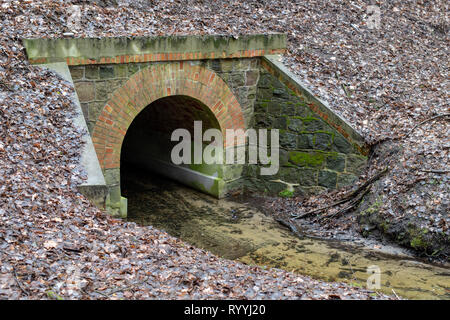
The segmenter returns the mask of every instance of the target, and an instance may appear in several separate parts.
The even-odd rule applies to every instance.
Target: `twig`
[[[119,287],[114,289],[107,293],[103,293],[97,290],[93,290],[94,292],[102,295],[108,298],[110,298],[113,294],[122,291],[126,291],[135,288],[135,287],[144,283],[148,281],[149,279],[149,277],[147,277],[147,278],[134,284],[124,287]]]
[[[300,233],[294,225],[294,224],[289,221],[289,222],[281,218],[274,219],[282,225],[288,228],[295,234],[300,237],[302,237],[301,233]]]
[[[445,117],[450,117],[450,113],[446,113],[444,114],[440,114],[427,119],[415,125],[405,136],[406,139],[417,127],[418,127],[427,122],[434,120],[438,118]]]
[[[394,289],[392,289],[392,291],[398,300],[402,300],[401,299],[396,293]]]
[[[389,170],[386,166],[384,169],[379,172],[369,179],[359,187],[355,190],[346,195],[340,200],[335,202],[330,205],[316,209],[310,211],[300,215],[293,215],[292,217],[295,219],[303,218],[312,214],[321,212],[338,205],[347,202],[359,194],[361,191],[366,190],[366,188],[377,180]]]
[[[322,217],[319,218],[321,219],[328,220],[342,214],[347,212],[354,208],[371,189],[371,185],[367,186],[363,193],[362,193],[356,198],[350,202],[350,205],[345,208],[340,210],[333,214]]]
[[[346,84],[341,84],[342,87],[348,99],[349,98],[351,97],[351,95],[348,91],[345,85]]]
[[[430,169],[426,170],[428,169],[419,169],[419,171],[424,172],[431,173],[435,173],[440,174],[449,173],[450,171],[450,170],[444,170]]]
[[[16,272],[15,267],[13,267],[13,275],[16,283],[22,292],[27,296],[30,294],[22,287],[22,286],[19,280]]]
[[[342,199],[327,206],[312,210],[303,214],[299,215],[293,215],[291,216],[295,219],[298,219],[303,218],[310,215],[324,211],[335,206],[346,202],[349,200],[347,197],[347,196]]]

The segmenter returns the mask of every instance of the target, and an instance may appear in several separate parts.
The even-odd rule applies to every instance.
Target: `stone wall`
[[[293,91],[287,87],[265,69],[261,68],[257,88],[256,101],[254,107],[254,119],[253,128],[279,129],[280,141],[280,170],[276,176],[259,176],[258,165],[251,165],[247,167],[248,186],[252,189],[279,192],[286,187],[282,184],[271,180],[280,179],[287,182],[301,184],[299,190],[315,193],[328,189],[334,189],[353,183],[364,168],[367,159],[339,133],[309,108],[307,103]]]
[[[236,97],[240,104],[245,120],[245,128],[250,128],[253,117],[253,109],[256,98],[256,86],[259,78],[260,70],[260,62],[259,58],[249,58],[245,59],[227,59],[205,60],[205,67],[217,73],[228,86]]]
[[[84,116],[91,134],[96,122],[104,107],[114,91],[123,85],[126,80],[132,75],[148,64],[134,63],[128,64],[102,65],[86,65],[70,67],[72,77],[80,101]]]

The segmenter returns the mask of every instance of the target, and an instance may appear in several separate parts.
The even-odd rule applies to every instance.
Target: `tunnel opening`
[[[222,178],[222,166],[218,164],[195,164],[193,160],[188,164],[181,164],[177,165],[172,162],[171,153],[173,148],[180,141],[171,141],[172,132],[177,129],[185,129],[190,133],[192,150],[194,146],[194,121],[201,121],[201,135],[208,129],[221,129],[218,121],[210,109],[202,102],[194,98],[183,95],[176,95],[158,99],[143,109],[135,118],[128,129],[122,144],[120,164],[120,176],[122,195],[126,196],[131,184],[135,183],[138,176],[159,177],[156,181],[161,181],[161,178],[168,178],[218,198],[221,192]],[[191,151],[192,159],[195,153]],[[206,146],[202,144],[202,149]]]

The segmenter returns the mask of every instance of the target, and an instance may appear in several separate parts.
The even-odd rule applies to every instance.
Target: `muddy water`
[[[240,261],[247,264],[278,268],[329,281],[343,281],[356,286],[366,287],[368,277],[367,268],[376,264],[381,272],[380,281],[381,287],[378,291],[393,294],[393,290],[399,296],[411,299],[450,299],[450,269],[422,263],[406,256],[391,255],[369,248],[346,243],[305,238],[301,239],[260,211],[247,204],[224,200],[218,200],[160,177],[148,174],[128,172],[123,178],[122,190],[128,199],[128,220],[144,225],[152,225],[197,247],[208,250],[219,256]]]

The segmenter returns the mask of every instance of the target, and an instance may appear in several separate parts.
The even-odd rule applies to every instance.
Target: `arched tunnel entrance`
[[[120,163],[121,189],[126,192],[127,174],[136,175],[136,171],[151,172],[169,178],[216,197],[221,197],[222,177],[222,164],[194,164],[194,138],[195,134],[194,121],[201,122],[201,138],[206,130],[211,129],[221,130],[219,122],[209,108],[202,102],[192,97],[184,95],[175,95],[161,98],[151,103],[140,112],[133,121],[128,129],[122,144]],[[190,164],[183,164],[177,165],[172,162],[171,156],[172,150],[180,141],[171,141],[172,132],[178,129],[185,129],[190,133],[191,141]],[[201,148],[205,148],[202,143]]]
[[[133,74],[126,82],[112,92],[97,118],[92,129],[92,139],[97,157],[107,186],[107,196],[104,205],[115,215],[126,216],[127,203],[121,192],[121,163],[158,172],[221,199],[234,189],[239,189],[242,185],[241,177],[243,168],[240,166],[224,165],[219,160],[216,165],[190,164],[175,165],[170,161],[171,149],[178,142],[171,142],[172,129],[184,128],[190,135],[195,120],[202,121],[202,131],[220,126],[221,134],[229,129],[236,130],[245,129],[246,125],[241,105],[226,83],[213,71],[200,64],[181,61],[150,65]],[[226,141],[225,148],[233,147],[235,143]]]

